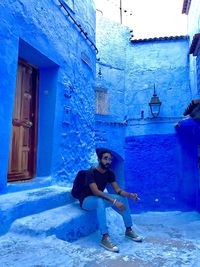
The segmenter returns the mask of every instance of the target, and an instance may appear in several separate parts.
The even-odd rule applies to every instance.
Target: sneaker
[[[112,242],[109,237],[109,236],[105,237],[102,237],[101,244],[101,246],[110,251],[118,253],[119,251],[118,247],[112,243]]]
[[[143,238],[139,236],[132,230],[126,230],[125,234],[125,238],[126,237],[136,242],[142,242],[143,240]]]

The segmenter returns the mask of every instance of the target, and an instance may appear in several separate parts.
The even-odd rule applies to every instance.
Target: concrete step
[[[45,211],[18,219],[12,224],[10,231],[15,233],[32,236],[46,236],[55,235],[57,238],[71,242],[72,241],[77,240],[80,236],[85,236],[95,231],[97,228],[96,211],[89,212],[81,209],[78,202],[75,202],[71,204]]]
[[[28,190],[20,192],[10,193],[0,195],[0,235],[6,233],[9,229],[13,221],[19,218],[24,217],[28,215],[39,213],[39,212],[51,209],[68,204],[69,203],[74,202],[74,200],[70,193],[71,188],[56,186],[43,187],[45,188]]]

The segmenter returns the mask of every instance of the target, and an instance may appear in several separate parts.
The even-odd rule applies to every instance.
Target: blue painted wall
[[[197,90],[200,97],[200,50],[199,53],[198,53],[196,61],[197,65]]]
[[[153,88],[155,83],[156,92],[162,103],[160,117],[181,117],[183,114],[184,108],[190,100],[191,95],[191,91],[189,83],[189,62],[188,53],[189,41],[187,37],[183,37],[185,38],[169,39],[142,40],[130,42],[127,47],[127,60],[126,83],[126,96],[125,105],[128,118],[139,118],[143,109],[144,113],[144,117],[151,117],[150,110],[148,104],[153,94]]]
[[[121,185],[124,185],[124,155],[125,133],[127,124],[124,118],[125,116],[125,105],[124,105],[125,89],[126,48],[126,41],[128,29],[123,27],[101,16],[97,17],[96,40],[97,46],[99,50],[97,65],[96,69],[97,73],[96,80],[96,87],[105,89],[108,93],[108,109],[109,111],[107,115],[103,115],[95,114],[95,142],[96,146],[107,147],[111,149],[114,153],[113,169],[117,175],[116,174],[117,180]],[[101,74],[99,76],[99,69]]]
[[[197,145],[192,142],[193,136],[183,139],[176,133],[175,126],[183,117],[183,113],[185,109],[190,101],[192,95],[189,80],[189,63],[188,50],[189,44],[187,38],[182,38],[175,40],[173,38],[170,40],[146,40],[133,43],[128,47],[127,60],[129,68],[126,76],[126,101],[128,124],[126,135],[126,185],[128,190],[138,191],[141,195],[141,201],[136,205],[130,202],[132,209],[140,211],[147,210],[194,210],[198,209],[198,196],[199,180],[197,164]],[[162,103],[161,107],[161,111],[158,118],[151,118],[150,110],[148,104],[152,95],[153,83],[156,83],[156,91]],[[144,112],[144,118],[139,118],[142,109]]]
[[[124,151],[125,175],[126,190],[140,193],[141,199],[138,203],[130,202],[132,210],[138,212],[150,210],[187,210],[198,208],[198,170],[194,162],[197,162],[197,145],[182,139],[176,131],[175,127],[183,117],[183,113],[189,102],[192,95],[189,78],[189,59],[188,55],[189,41],[188,37],[172,38],[163,38],[152,40],[139,40],[135,42],[129,42],[130,34],[129,29],[118,24],[111,22],[101,16],[97,21],[97,45],[100,51],[100,60],[97,64],[97,71],[100,66],[103,75],[97,78],[97,85],[108,89],[110,96],[109,101],[111,108],[110,114],[101,118],[101,123],[96,123],[96,142],[103,142],[105,146],[111,146],[114,151]],[[153,94],[153,86],[155,82],[158,97],[162,102],[161,111],[158,118],[152,118],[148,104]],[[120,130],[111,123],[117,119],[126,126]],[[121,142],[121,138],[117,136],[117,132],[125,137],[125,143]],[[187,171],[183,167],[187,161]],[[144,117],[141,116],[141,111],[144,111]],[[116,65],[119,69],[114,72]],[[121,98],[122,106],[118,103]],[[114,44],[117,49],[112,49]],[[109,139],[109,135],[114,138]]]
[[[198,209],[197,203],[198,197],[198,190],[199,186],[197,168],[197,152],[195,152],[197,147],[192,143],[190,138],[182,138],[178,135],[145,135],[147,136],[126,137],[126,185],[127,189],[139,193],[141,199],[138,203],[130,202],[132,210],[138,212],[146,210],[194,210]]]
[[[96,69],[96,52],[92,43],[88,42],[80,30],[67,15],[66,11],[60,6],[59,1],[48,1],[44,0],[38,1],[11,1],[7,0],[0,3],[0,14],[1,18],[0,27],[1,46],[0,51],[0,76],[4,78],[0,79],[0,137],[0,160],[1,164],[0,173],[0,191],[6,191],[10,141],[12,126],[12,114],[14,102],[18,56],[19,57],[38,67],[40,76],[39,85],[38,137],[37,158],[37,177],[51,177],[51,182],[59,182],[66,183],[72,181],[74,175],[78,169],[88,166],[95,149],[94,138],[94,85]],[[95,9],[93,1],[87,0],[85,1],[65,1],[67,9],[93,43],[95,42]]]
[[[125,136],[126,124],[125,122],[118,122],[110,120],[112,119],[112,118],[108,116],[106,121],[105,115],[104,117],[96,115],[95,132],[95,143],[97,147],[106,147],[110,149],[113,153],[113,154],[112,170],[115,172],[117,181],[121,186],[124,186],[124,162],[125,158],[124,151]]]
[[[128,28],[101,17],[97,19],[97,30],[96,43],[100,52],[96,67],[96,51],[86,40],[80,31],[66,15],[65,11],[60,8],[58,1],[49,2],[45,0],[28,2],[18,0],[13,3],[7,0],[0,3],[0,36],[2,40],[0,50],[0,74],[2,78],[0,84],[0,124],[5,126],[0,128],[0,192],[6,191],[7,185],[7,174],[12,123],[12,114],[14,99],[18,56],[36,66],[40,72],[39,95],[39,114],[37,160],[37,177],[50,177],[50,183],[71,184],[77,170],[85,168],[96,162],[95,147],[100,146],[109,147],[114,154],[113,168],[117,175],[117,179],[122,184],[126,184],[127,190],[138,192],[141,196],[141,201],[131,205],[132,211],[156,210],[199,209],[199,176],[197,162],[197,148],[200,143],[192,140],[199,140],[198,126],[193,127],[191,122],[189,132],[182,125],[180,131],[176,131],[175,127],[183,117],[183,113],[196,89],[190,84],[188,50],[190,41],[186,38],[130,41],[130,32]],[[88,35],[95,43],[95,8],[92,0],[64,2],[69,4],[68,10]],[[108,90],[109,102],[109,115],[94,115],[94,92],[95,86],[104,88]],[[156,83],[156,91],[162,102],[160,118],[152,119],[148,104],[153,93],[153,83]],[[140,117],[143,109],[145,117]],[[102,75],[98,75],[100,67]]]
[[[126,138],[126,186],[129,191],[138,192],[141,199],[136,205],[132,200],[130,203],[133,210],[166,210],[172,210],[176,207],[177,209],[181,207],[180,190],[181,177],[180,168],[181,161],[180,160],[180,148],[178,144],[177,136],[173,135],[158,135],[154,134],[152,135],[138,136]]]
[[[177,124],[176,129],[179,138],[179,142],[181,146],[181,173],[183,178],[181,186],[182,189],[181,194],[184,201],[190,205],[194,209],[200,210],[200,166],[199,162],[200,156],[200,122],[191,118],[186,119],[181,121]]]

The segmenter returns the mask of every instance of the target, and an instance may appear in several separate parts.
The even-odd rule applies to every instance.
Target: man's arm
[[[115,199],[110,197],[100,190],[98,188],[96,184],[97,183],[90,183],[89,186],[92,192],[95,196],[98,196],[107,200],[113,203],[113,205],[117,206],[120,210],[120,211],[124,211],[125,209],[124,205],[120,202]]]
[[[137,194],[135,193],[131,193],[124,191],[126,190],[121,189],[116,181],[112,182],[111,184],[116,193],[122,196],[127,197],[128,197],[135,200],[139,200],[139,198]]]

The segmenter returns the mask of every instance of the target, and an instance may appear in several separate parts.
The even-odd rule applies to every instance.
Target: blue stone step
[[[16,220],[12,225],[10,232],[14,232],[14,233],[32,236],[46,236],[55,235],[57,238],[71,242],[72,241],[77,240],[80,236],[85,236],[95,231],[97,228],[96,211],[89,212],[81,209],[78,202],[74,202],[74,203],[64,206],[56,208],[22,218]]]
[[[39,212],[55,208],[61,206],[65,205],[74,201],[70,193],[70,188],[57,186],[50,186],[48,187],[44,187],[39,189],[35,189],[18,192],[13,193],[9,193],[0,195],[0,235],[6,233],[9,229],[11,224],[17,219],[29,215],[39,213]]]

